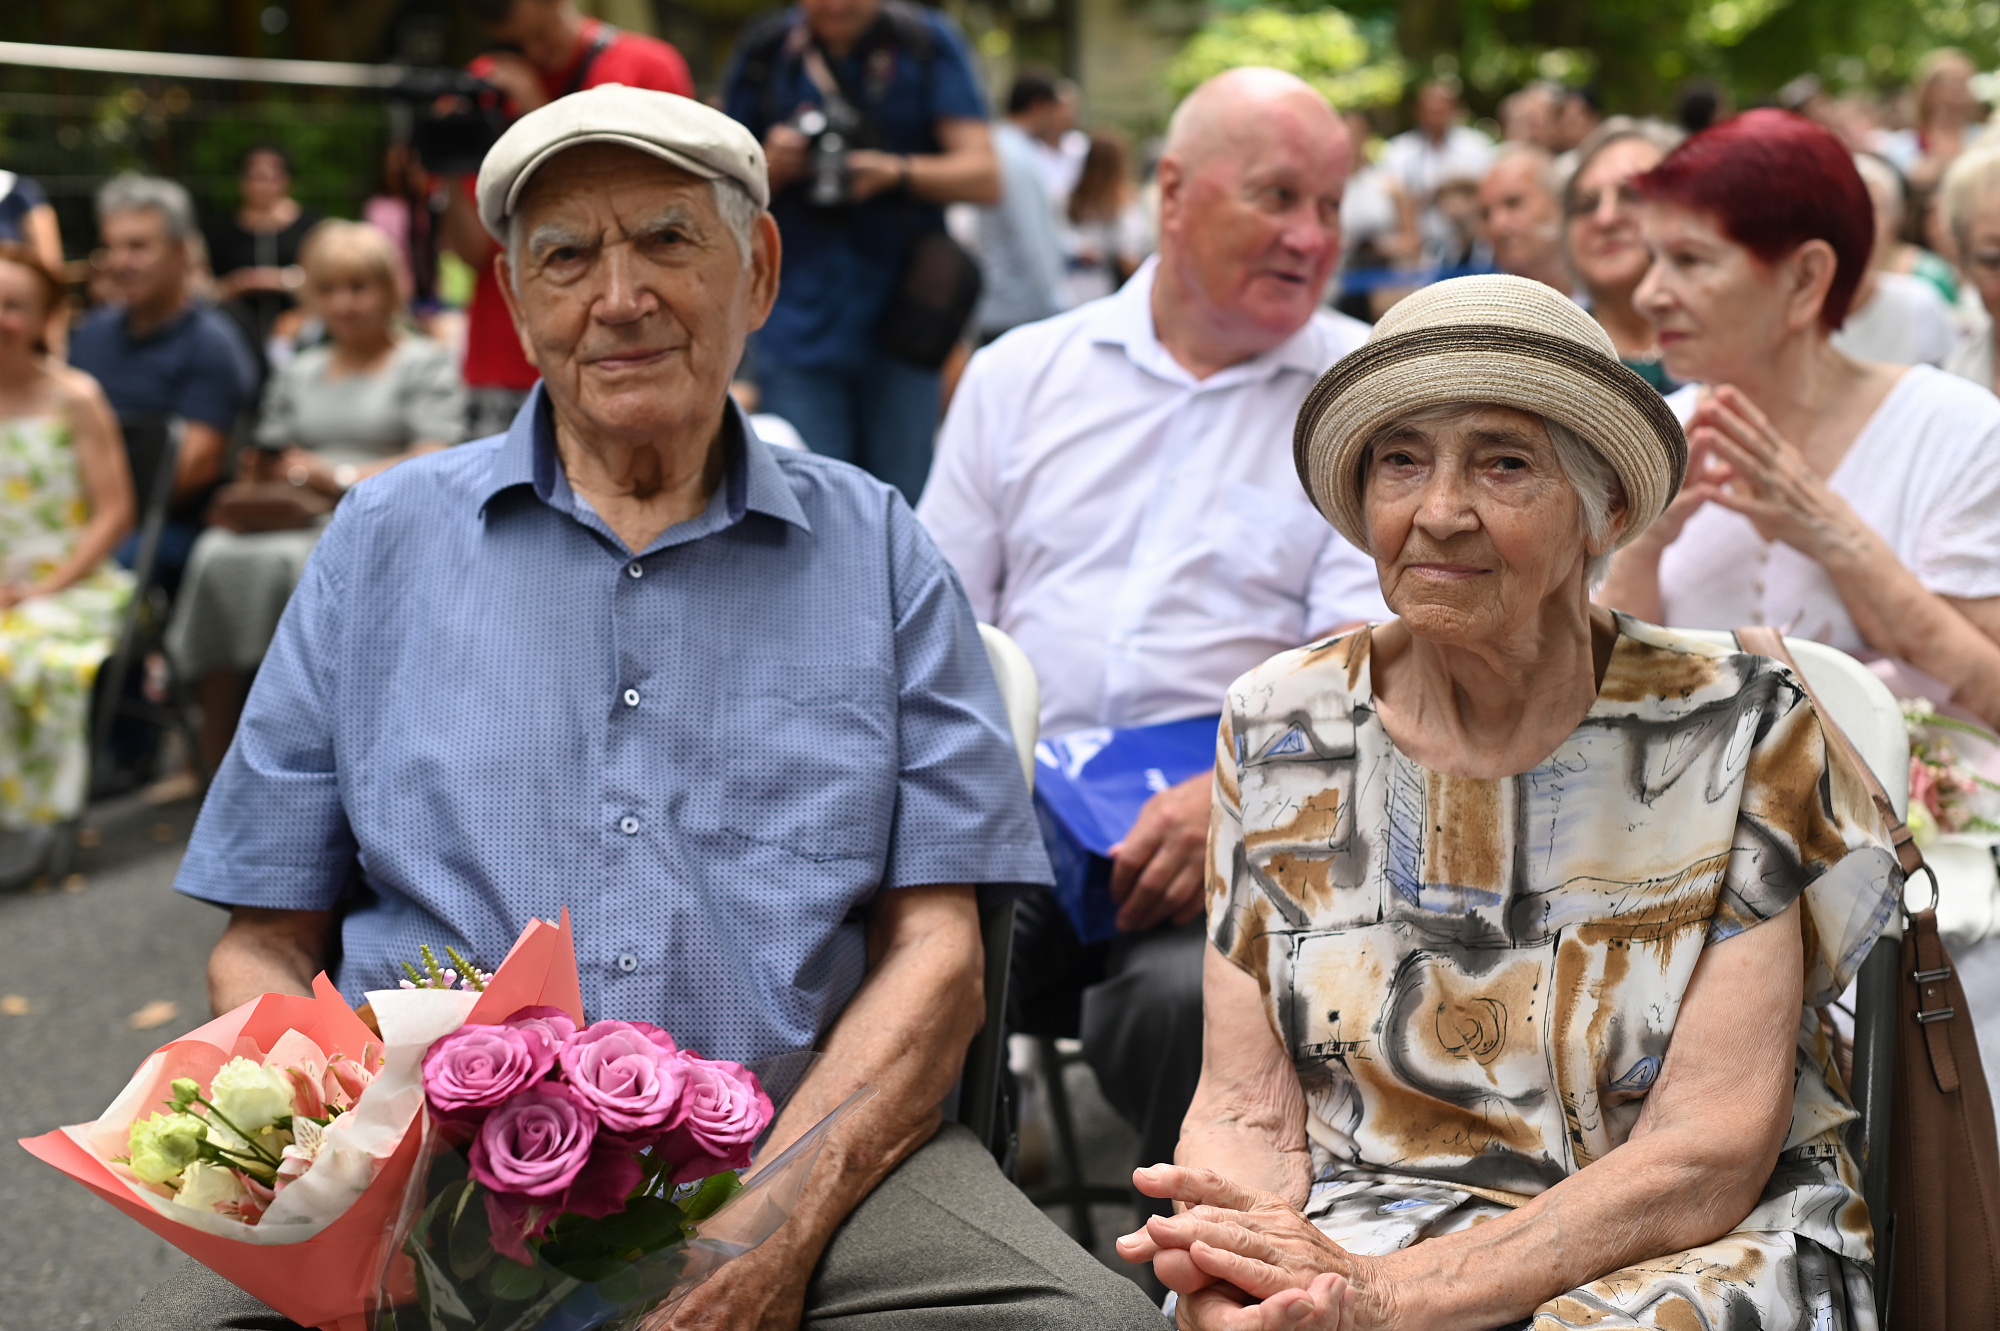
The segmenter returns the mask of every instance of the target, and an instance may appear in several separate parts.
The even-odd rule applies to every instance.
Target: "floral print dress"
[[[88,737],[92,687],[99,667],[113,649],[119,621],[133,588],[130,574],[108,561],[73,585],[55,594],[33,597],[0,613],[0,776],[0,827],[12,829],[71,818],[83,810],[89,778]],[[90,514],[67,422],[54,416],[0,419],[0,583],[23,586],[39,582],[66,560]]]
[[[1702,948],[1757,926],[1803,896],[1807,1007],[1801,1014],[1792,1123],[1776,1168],[1753,1214],[1718,1242],[1622,1270],[1542,1305],[1528,1324],[1540,1331],[1574,1327],[1870,1331],[1872,1232],[1842,1128],[1855,1117],[1813,1008],[1839,995],[1895,909],[1902,877],[1859,776],[1826,742],[1810,702],[1785,668],[1763,657],[1726,651],[1624,617],[1596,702],[1573,734],[1534,770],[1506,779],[1453,778],[1429,771],[1398,752],[1374,711],[1368,629],[1277,656],[1233,685],[1220,730],[1207,892],[1209,935],[1222,954],[1260,980],[1270,1021],[1300,1073],[1315,1175],[1305,1214],[1350,1250],[1378,1255],[1503,1214],[1623,1144],[1660,1072],[1686,987]]]

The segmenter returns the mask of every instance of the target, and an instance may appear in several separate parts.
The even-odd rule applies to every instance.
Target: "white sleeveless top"
[[[1926,588],[1943,595],[1972,600],[2000,595],[2000,400],[1986,389],[1923,364],[1904,373],[1860,432],[1828,483],[1877,532]],[[1661,559],[1660,584],[1664,624],[1678,628],[1730,629],[1747,624],[1765,624],[1854,653],[1866,647],[1826,572],[1815,561],[1784,544],[1764,541],[1749,520],[1712,502],[1696,512]],[[1667,398],[1684,424],[1696,407],[1696,388],[1691,385]]]

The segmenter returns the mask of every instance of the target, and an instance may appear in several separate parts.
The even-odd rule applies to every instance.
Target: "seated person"
[[[183,677],[193,682],[203,713],[204,770],[216,771],[233,734],[249,676],[260,664],[300,573],[324,526],[314,516],[357,483],[406,459],[459,442],[465,417],[465,396],[449,350],[405,327],[397,254],[390,239],[367,224],[330,220],[315,229],[302,253],[308,303],[326,327],[329,340],[300,353],[275,372],[264,400],[255,450],[246,452],[238,477],[251,483],[287,483],[311,494],[294,512],[265,512],[256,525],[305,524],[278,530],[231,530],[229,506],[221,503],[194,548],[167,637],[167,647]]]
[[[201,525],[202,512],[223,471],[230,431],[255,400],[258,385],[255,361],[231,319],[193,293],[195,216],[187,191],[175,182],[125,172],[109,181],[97,192],[96,209],[108,276],[117,299],[84,315],[70,335],[70,363],[97,379],[120,419],[178,417],[185,425],[174,478],[173,501],[157,552],[159,579],[171,591],[177,588]],[[130,564],[136,537],[119,554]]]
[[[47,825],[80,814],[87,794],[91,692],[98,667],[112,650],[132,581],[109,557],[134,522],[132,486],[115,420],[95,380],[48,359],[44,336],[63,295],[63,284],[32,248],[0,241],[0,831],[0,879],[30,871],[48,843]]]
[[[1182,1327],[1577,1327],[1792,1331],[1872,1328],[1872,1234],[1841,1128],[1854,1116],[1813,1008],[1841,992],[1891,909],[1903,877],[1859,773],[1833,743],[1795,677],[1772,660],[1708,645],[1591,605],[1588,588],[1614,547],[1644,531],[1681,484],[1688,448],[1670,412],[1584,312],[1545,285],[1494,275],[1433,285],[1389,311],[1367,345],[1322,377],[1299,420],[1301,478],[1329,522],[1374,555],[1394,621],[1278,655],[1233,685],[1219,734],[1208,896],[1205,1063],[1174,1164],[1138,1171],[1140,1187],[1193,1208],[1119,1241],[1179,1293]]]
[[[1848,151],[1825,129],[1784,111],[1756,109],[1694,136],[1634,182],[1645,199],[1640,223],[1655,261],[1634,295],[1637,306],[1658,329],[1666,374],[1689,385],[1668,399],[1687,427],[1692,453],[1688,484],[1662,517],[1620,553],[1598,599],[1646,620],[1689,629],[1765,624],[1840,648],[1906,662],[1902,690],[1954,701],[1992,723],[2000,723],[2000,404],[1991,393],[1938,369],[1854,360],[1832,344],[1867,270],[1876,235],[1870,197]]]
[[[300,204],[291,194],[292,172],[288,154],[275,144],[265,143],[250,147],[240,158],[238,180],[240,206],[206,232],[210,267],[216,278],[213,294],[223,312],[236,320],[261,363],[268,358],[273,341],[289,341],[303,322],[297,313],[295,296],[304,244],[322,215]]]
[[[821,1055],[776,1123],[767,1150],[781,1149],[865,1083],[879,1094],[832,1133],[788,1223],[674,1310],[675,1328],[751,1328],[864,1323],[934,1327],[1150,1328],[1159,1313],[1027,1203],[969,1131],[939,1120],[984,1007],[976,900],[1049,881],[1021,773],[974,619],[948,567],[893,491],[844,463],[762,444],[727,397],[729,377],[776,296],[780,253],[761,150],[746,130],[693,99],[612,84],[575,94],[518,119],[486,157],[477,187],[482,223],[503,246],[498,283],[543,379],[507,434],[413,460],[356,490],[337,510],[282,621],[183,863],[177,889],[233,909],[208,971],[218,1011],[266,991],[300,992],[338,946],[337,983],[350,1000],[395,982],[397,962],[427,942],[496,962],[528,920],[571,908],[587,1013],[653,1021],[707,1055],[748,1061],[812,1046]],[[202,1268],[189,1267],[127,1315],[130,1328],[285,1326]]]

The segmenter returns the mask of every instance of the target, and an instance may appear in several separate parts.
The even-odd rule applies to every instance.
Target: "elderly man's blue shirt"
[[[633,555],[565,481],[539,389],[506,434],[402,464],[349,494],[311,559],[257,680],[236,742],[213,784],[175,887],[216,904],[344,912],[338,982],[349,1000],[396,983],[398,961],[449,942],[490,969],[529,920],[570,908],[589,1015],[652,1020],[708,1056],[751,1059],[811,1044],[859,987],[865,968],[863,910],[879,890],[940,883],[1046,884],[1049,875],[993,678],[957,579],[894,491],[844,463],[769,449],[730,415],[731,464],[707,510]]]

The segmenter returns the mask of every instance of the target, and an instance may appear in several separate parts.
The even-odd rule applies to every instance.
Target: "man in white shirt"
[[[1563,246],[1563,203],[1554,160],[1541,146],[1513,141],[1500,146],[1478,190],[1485,233],[1498,270],[1541,282],[1568,296],[1576,292],[1576,283]]]
[[[1398,178],[1419,207],[1419,227],[1434,258],[1453,249],[1458,241],[1450,220],[1435,205],[1439,187],[1451,181],[1480,181],[1490,165],[1494,145],[1482,134],[1459,123],[1461,108],[1456,84],[1436,79],[1419,87],[1415,101],[1416,127],[1389,140],[1380,164]]]
[[[1161,164],[1160,251],[1116,294],[1010,333],[974,357],[956,392],[918,514],[959,574],[978,614],[1019,641],[1040,675],[1044,736],[1095,726],[1132,727],[1215,714],[1232,679],[1268,656],[1354,622],[1386,617],[1372,560],[1345,543],[1315,511],[1296,477],[1291,440],[1297,410],[1320,373],[1365,338],[1365,325],[1318,307],[1340,252],[1339,205],[1353,155],[1344,127],[1321,96],[1295,77],[1270,69],[1235,69],[1203,84],[1175,112]],[[1014,977],[1023,992],[1080,987],[1083,1049],[1113,1105],[1139,1129],[1143,1161],[1169,1160],[1199,1071],[1202,877],[1212,778],[1205,774],[1156,794],[1112,857],[1120,937],[1084,950],[1045,895],[1025,901]]]

